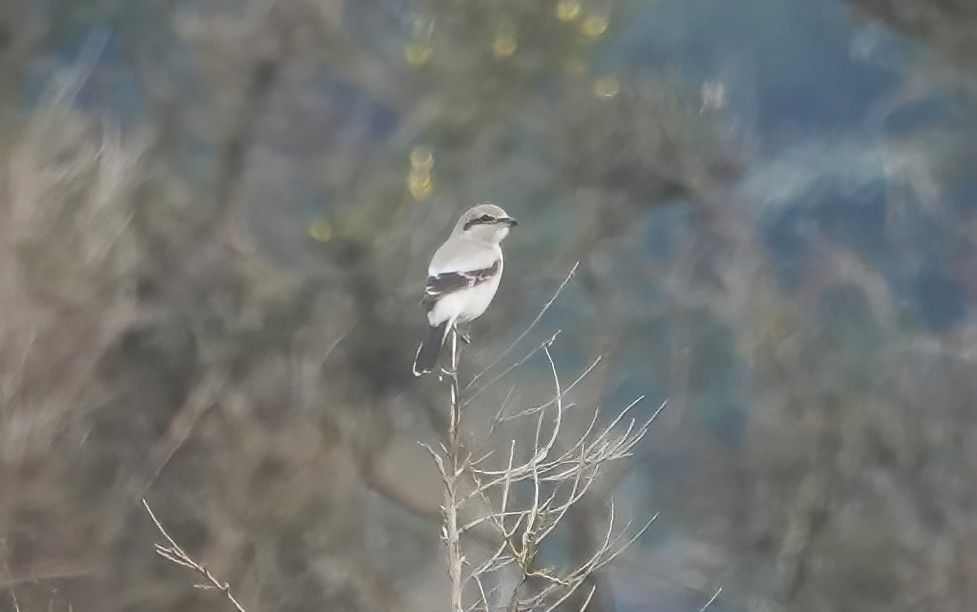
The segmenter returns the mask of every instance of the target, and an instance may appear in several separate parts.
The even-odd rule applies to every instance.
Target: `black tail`
[[[435,367],[444,343],[448,322],[446,321],[438,326],[430,326],[427,335],[417,351],[413,368],[413,372],[416,377],[429,372]]]

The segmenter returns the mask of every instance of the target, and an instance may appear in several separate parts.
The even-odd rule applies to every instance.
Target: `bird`
[[[461,215],[449,237],[435,252],[428,268],[428,275],[421,305],[426,308],[429,328],[415,355],[413,371],[416,377],[434,370],[448,334],[458,324],[470,322],[483,314],[495,296],[503,270],[503,256],[500,244],[517,222],[500,207],[489,202],[472,207]]]

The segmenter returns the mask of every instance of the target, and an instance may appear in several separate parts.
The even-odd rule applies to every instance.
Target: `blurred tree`
[[[920,61],[869,114],[886,149],[878,170],[862,183],[834,188],[809,159],[758,160],[742,146],[742,127],[726,118],[723,82],[696,83],[663,58],[638,70],[620,59],[651,3],[574,0],[356,1],[86,2],[57,0],[0,6],[0,438],[0,583],[25,609],[56,606],[104,610],[213,610],[216,600],[152,557],[153,530],[137,501],[144,494],[180,543],[229,581],[248,609],[428,610],[445,600],[436,472],[415,442],[444,435],[443,387],[409,376],[410,359],[424,320],[415,305],[426,261],[461,207],[495,198],[521,219],[500,297],[476,329],[470,367],[480,369],[521,329],[572,263],[581,260],[580,277],[537,332],[543,336],[559,325],[575,340],[553,356],[561,366],[605,358],[570,400],[586,405],[646,393],[671,399],[639,469],[612,474],[640,517],[662,506],[691,560],[674,572],[709,599],[711,578],[729,567],[725,593],[747,609],[966,609],[973,608],[972,381],[973,226],[969,169],[973,96],[961,79]],[[855,0],[851,5],[919,38],[964,71],[971,68],[968,7]],[[482,394],[475,415],[512,396],[523,402],[547,386],[532,363]],[[574,532],[546,553],[577,560],[588,549],[603,506],[597,498],[570,516]],[[609,610],[627,597],[649,606],[656,595],[601,574],[592,610]],[[917,103],[948,91],[961,114],[943,123],[919,119]],[[783,195],[773,204],[742,197],[742,173]],[[814,79],[781,57],[795,89]],[[642,569],[657,550],[651,544],[633,562]],[[825,146],[839,167],[851,159]]]
[[[417,272],[457,207],[485,197],[502,197],[528,212],[538,230],[538,245],[522,255],[552,261],[535,275],[510,274],[510,294],[489,326],[542,295],[530,286],[557,276],[595,244],[629,232],[644,206],[701,188],[715,150],[679,97],[651,96],[652,82],[635,85],[589,71],[588,59],[618,17],[612,4],[542,3],[265,3],[257,0],[200,6],[195,3],[52,3],[34,13],[42,28],[40,49],[64,50],[96,27],[105,33],[94,58],[32,117],[8,111],[23,126],[6,153],[5,209],[73,214],[74,190],[89,190],[106,219],[93,225],[8,226],[22,235],[19,250],[7,259],[11,295],[20,299],[20,279],[45,286],[16,327],[33,336],[50,301],[76,281],[74,304],[100,333],[100,341],[61,342],[67,360],[83,359],[83,392],[50,383],[49,407],[32,407],[24,426],[15,422],[27,407],[12,399],[4,402],[4,429],[18,443],[8,448],[3,471],[9,489],[0,538],[8,549],[5,584],[25,602],[42,602],[53,585],[73,606],[109,609],[107,593],[118,609],[212,609],[213,599],[187,588],[149,555],[153,535],[136,503],[144,493],[180,541],[232,582],[241,600],[264,609],[385,609],[406,606],[364,548],[370,490],[419,515],[436,520],[439,502],[411,491],[436,477],[429,463],[427,475],[392,471],[391,459],[419,436],[403,409],[425,404],[436,429],[443,424],[439,388],[416,385],[407,366],[422,319],[412,314]],[[113,131],[92,118],[113,98],[96,76],[114,61],[126,66],[144,97],[142,148],[97,149]],[[21,337],[4,337],[4,354],[15,364],[29,345],[27,365],[59,381],[74,380],[52,355]],[[76,268],[89,260],[63,239],[91,241],[97,251],[128,245],[122,269],[96,265],[89,281]],[[71,162],[71,179],[55,179],[65,150],[76,156],[96,146],[96,156]],[[296,209],[296,184],[314,195],[316,213]],[[30,457],[63,448],[38,474]],[[68,114],[40,136],[41,113]],[[76,430],[45,429],[71,411]],[[52,338],[86,329],[66,318]],[[114,317],[104,300],[127,305],[126,317]],[[54,499],[65,513],[40,520]],[[125,182],[128,188],[109,191],[102,176]],[[590,530],[589,509],[577,519],[581,535]],[[628,112],[641,113],[635,130]],[[51,523],[64,532],[49,539]],[[24,63],[8,74],[15,83]],[[589,229],[579,218],[600,220]]]

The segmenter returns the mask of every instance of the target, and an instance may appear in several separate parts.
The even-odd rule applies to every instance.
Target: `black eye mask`
[[[493,223],[497,220],[490,215],[483,215],[475,219],[469,221],[464,225],[463,230],[469,230],[472,226],[480,224],[488,224]]]

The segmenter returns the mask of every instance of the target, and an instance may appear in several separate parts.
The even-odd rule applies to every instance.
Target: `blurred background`
[[[463,209],[478,201],[497,201],[521,222],[506,242],[507,268],[496,302],[475,326],[462,374],[471,376],[523,331],[577,260],[578,273],[520,350],[563,330],[552,350],[562,375],[570,381],[599,355],[603,361],[573,392],[581,411],[619,409],[641,394],[644,414],[669,401],[631,463],[616,468],[568,519],[573,533],[551,554],[562,564],[584,556],[611,497],[635,520],[661,516],[633,548],[599,576],[592,611],[695,611],[723,586],[713,610],[971,610],[977,608],[977,447],[975,443],[977,251],[977,5],[969,0],[535,0],[7,0],[0,4],[0,610],[225,610],[220,594],[192,588],[194,575],[153,555],[157,532],[138,501],[145,496],[179,543],[223,579],[249,611],[445,610],[437,472],[418,441],[435,442],[444,422],[445,389],[432,378],[414,379],[409,368],[425,323],[418,301],[428,259]],[[517,405],[552,389],[544,360],[532,359],[473,401],[468,413],[493,413],[506,395]]]

